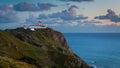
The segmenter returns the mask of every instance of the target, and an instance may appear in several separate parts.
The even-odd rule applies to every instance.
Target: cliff
[[[29,29],[18,28],[16,29],[12,29],[4,31],[0,31],[0,68],[89,68],[89,67],[83,60],[73,53],[71,49],[69,47],[64,37],[61,33],[56,31],[49,28],[43,29],[37,29],[34,31],[29,30]]]

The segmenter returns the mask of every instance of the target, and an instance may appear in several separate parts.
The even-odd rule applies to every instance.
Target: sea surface
[[[96,68],[120,68],[120,33],[64,33],[64,35],[67,41],[74,52],[75,53],[79,56],[86,62],[90,65],[94,66]]]

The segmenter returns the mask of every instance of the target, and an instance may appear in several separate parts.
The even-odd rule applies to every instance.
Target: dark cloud
[[[39,10],[48,10],[52,8],[50,7],[56,7],[58,5],[54,5],[49,3],[39,3],[37,4],[39,8]]]
[[[5,5],[0,5],[0,23],[10,23],[13,22],[11,23],[16,22],[18,21],[18,16],[17,18],[16,13],[13,9],[13,5],[9,4]]]
[[[120,22],[120,16],[116,15],[116,14],[113,10],[109,9],[108,8],[107,13],[108,14],[100,16],[96,16],[95,19],[99,19],[102,20],[107,19],[112,21],[113,22]]]
[[[78,7],[74,5],[71,6],[71,7],[66,10],[64,10],[60,12],[47,15],[43,14],[38,16],[41,18],[61,18],[63,20],[77,20],[81,19],[85,19],[89,18],[82,15],[77,15],[76,9],[78,9]]]
[[[78,2],[82,2],[87,1],[85,2],[93,1],[95,0],[60,0],[63,1],[69,1]]]
[[[14,9],[17,11],[37,11],[38,9],[35,4],[34,4],[27,2],[21,2],[23,3],[19,3],[15,5],[14,4]]]
[[[34,4],[27,2],[23,2],[19,3],[15,5],[14,4],[14,9],[17,11],[42,11],[51,9],[51,7],[56,7],[58,5],[54,5],[49,3],[40,3]]]

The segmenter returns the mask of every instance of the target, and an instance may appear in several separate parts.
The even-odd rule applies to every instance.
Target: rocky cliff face
[[[43,29],[37,29],[34,31],[29,30],[29,29],[18,28],[16,29],[8,30],[4,31],[0,31],[0,58],[1,56],[0,61],[0,68],[21,68],[20,65],[21,64],[14,64],[13,63],[17,62],[25,65],[29,67],[27,68],[89,68],[89,67],[83,60],[73,53],[71,49],[69,47],[63,35],[59,32],[53,30],[49,28]],[[8,62],[8,67],[5,67],[6,62],[1,60],[5,60],[2,58],[5,57],[7,57],[6,61],[10,61],[10,59],[11,59],[15,60],[10,62],[14,62],[11,64],[9,63]],[[12,66],[16,65],[15,66],[17,67],[10,67]],[[21,67],[24,68],[26,67]]]

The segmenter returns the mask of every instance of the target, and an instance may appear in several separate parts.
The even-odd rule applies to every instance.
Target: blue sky
[[[85,33],[93,33],[91,32],[100,33],[109,33],[107,32],[114,33],[119,33],[120,31],[120,7],[119,9],[120,4],[120,0],[0,0],[0,29],[7,29],[19,27],[23,24],[29,23],[30,24],[34,24],[39,17],[43,22],[43,23],[48,25],[48,27],[52,28],[61,32],[68,32],[72,33],[76,32]]]

